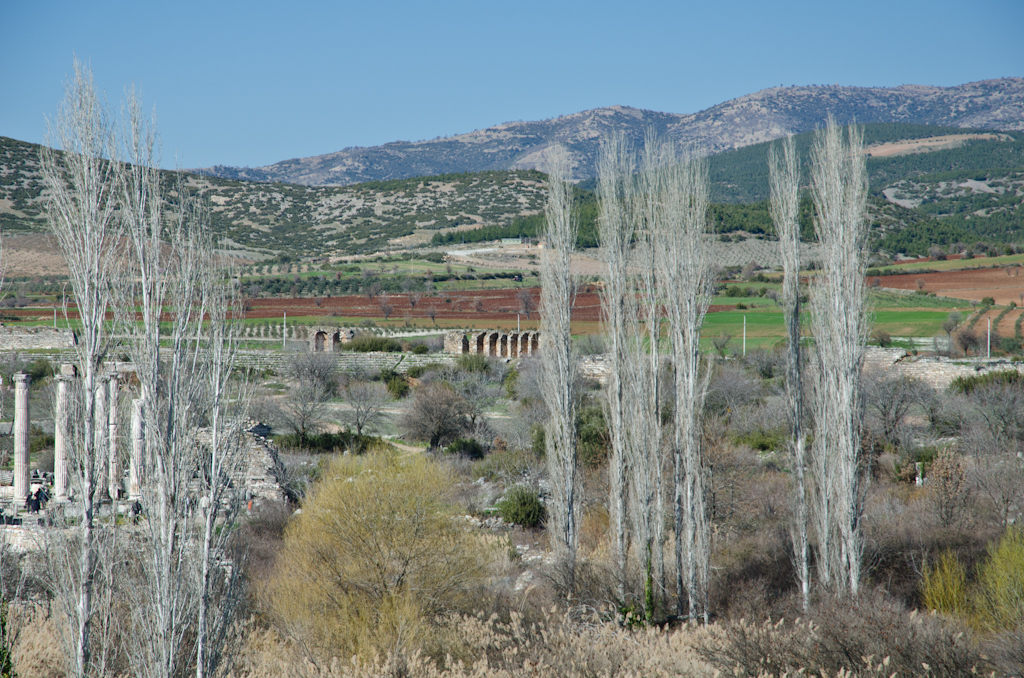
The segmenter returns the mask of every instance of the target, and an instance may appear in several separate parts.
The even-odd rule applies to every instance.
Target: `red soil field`
[[[383,319],[385,314],[382,307],[385,303],[392,307],[389,320],[394,321],[430,319],[432,309],[436,321],[460,321],[469,326],[490,327],[496,322],[507,324],[518,319],[523,326],[534,326],[539,320],[540,287],[517,289],[481,290],[446,292],[430,296],[422,295],[413,308],[409,294],[392,294],[378,296],[372,300],[364,295],[353,295],[337,297],[309,298],[277,298],[248,300],[252,307],[245,314],[246,319],[280,319],[285,312],[294,317],[347,317]],[[601,301],[596,287],[587,284],[577,295],[572,317],[574,322],[596,323],[601,321]],[[27,319],[48,319],[53,316],[50,308],[27,307],[20,309],[5,309],[2,314]],[[735,309],[734,305],[713,305],[708,309],[711,313]],[[524,291],[529,298],[530,316],[526,314],[522,297]],[[77,319],[76,309],[72,305],[67,312],[70,319]],[[58,319],[63,320],[63,312],[58,309]]]
[[[920,273],[886,276],[880,278],[881,286],[885,288],[900,289],[919,289],[918,280],[924,281],[924,290],[942,296],[980,301],[983,297],[992,297],[998,304],[1007,305],[1011,300],[1021,306],[1024,292],[1024,268],[1010,267],[927,273]]]
[[[514,322],[518,313],[521,322],[538,321],[540,288],[526,288],[532,305],[530,319],[526,316],[520,296],[523,291],[514,289],[462,291],[420,298],[417,304],[412,308],[408,294],[387,295],[386,303],[392,306],[391,320],[414,319],[430,319],[430,309],[436,309],[436,320],[468,321],[470,325],[487,326],[490,321]],[[257,299],[252,301],[252,309],[246,313],[246,318],[280,318],[285,311],[294,316],[330,316],[383,318],[382,297],[370,300],[366,296],[323,297],[319,306],[310,298],[288,299]],[[577,295],[572,317],[575,322],[599,322],[601,318],[601,304],[599,294],[593,286],[587,286]],[[709,308],[709,313],[734,309],[733,305],[716,305]]]

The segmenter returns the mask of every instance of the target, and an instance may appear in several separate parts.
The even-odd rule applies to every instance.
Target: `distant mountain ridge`
[[[580,179],[594,176],[600,139],[610,132],[621,131],[640,145],[648,128],[714,154],[817,128],[831,111],[839,122],[896,122],[978,129],[1024,130],[1024,78],[1003,78],[947,87],[908,85],[893,88],[834,86],[775,87],[737,98],[693,114],[674,114],[617,106],[589,110],[544,121],[506,123],[466,134],[420,142],[398,141],[374,147],[356,147],[317,156],[287,160],[259,168],[216,166],[194,171],[230,179],[318,185],[339,185],[455,173],[515,169],[546,169],[548,156],[554,144],[562,144],[571,152],[574,176]]]

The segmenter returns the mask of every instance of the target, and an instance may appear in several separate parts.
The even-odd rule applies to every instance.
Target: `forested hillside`
[[[480,242],[505,237],[534,237],[543,230],[543,194],[546,176],[534,169],[457,174],[330,187],[239,181],[187,174],[187,186],[207,198],[212,227],[225,250],[257,258],[281,253],[300,256],[372,252],[389,247]],[[868,158],[871,195],[869,210],[876,246],[890,254],[924,255],[931,245],[976,244],[1000,246],[1024,241],[1024,133],[1010,132],[983,139],[965,139],[940,150]],[[768,210],[767,154],[770,143],[763,143],[710,157],[712,188],[711,229],[727,240],[734,231],[770,236],[773,230]],[[0,137],[0,226],[6,232],[44,231],[37,146]],[[862,126],[868,150],[897,141],[966,134],[972,130],[922,125],[875,123]],[[596,247],[596,199],[594,179],[577,185],[581,247]],[[809,166],[813,132],[795,137],[804,167]],[[804,238],[813,237],[809,200],[804,203],[801,216]],[[176,174],[168,171],[164,180],[172,187]]]

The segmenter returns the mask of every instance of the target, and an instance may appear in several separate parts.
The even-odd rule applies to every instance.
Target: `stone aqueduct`
[[[494,357],[511,358],[535,354],[540,348],[540,331],[508,331],[502,330],[468,331],[446,331],[444,339],[444,352],[451,355],[472,354],[480,354]],[[356,334],[355,330],[328,326],[316,326],[309,329],[309,350],[313,352],[332,352],[342,350],[342,346],[352,340]]]
[[[471,332],[457,331],[446,332],[444,346],[445,352],[451,354],[481,354],[489,356],[505,358],[516,358],[522,356],[535,354],[540,348],[540,333],[536,331],[508,332],[501,330],[488,330]]]

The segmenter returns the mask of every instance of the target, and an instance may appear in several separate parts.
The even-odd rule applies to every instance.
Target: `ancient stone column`
[[[14,499],[17,505],[24,506],[30,489],[29,450],[30,419],[29,412],[29,387],[30,377],[24,373],[18,373],[14,375],[15,385],[14,453]]]
[[[131,426],[132,446],[129,474],[129,499],[135,500],[141,497],[141,487],[142,465],[144,450],[144,429],[141,399],[134,399],[132,403],[132,422]]]
[[[68,387],[75,368],[71,365],[66,364],[61,366],[61,374],[56,377],[57,387],[54,416],[54,498],[59,500],[68,498],[68,482],[66,441],[68,433]]]
[[[96,388],[94,399],[94,415],[93,419],[94,433],[94,452],[97,468],[94,482],[97,490],[102,493],[103,479],[107,474],[107,452],[108,448],[106,440],[109,422],[106,407],[108,396],[106,385],[107,377],[97,377]]]
[[[112,372],[108,380],[109,394],[108,427],[108,445],[109,449],[108,462],[108,492],[111,498],[115,500],[119,498],[122,485],[120,466],[117,453],[117,422],[119,386],[118,373]]]

